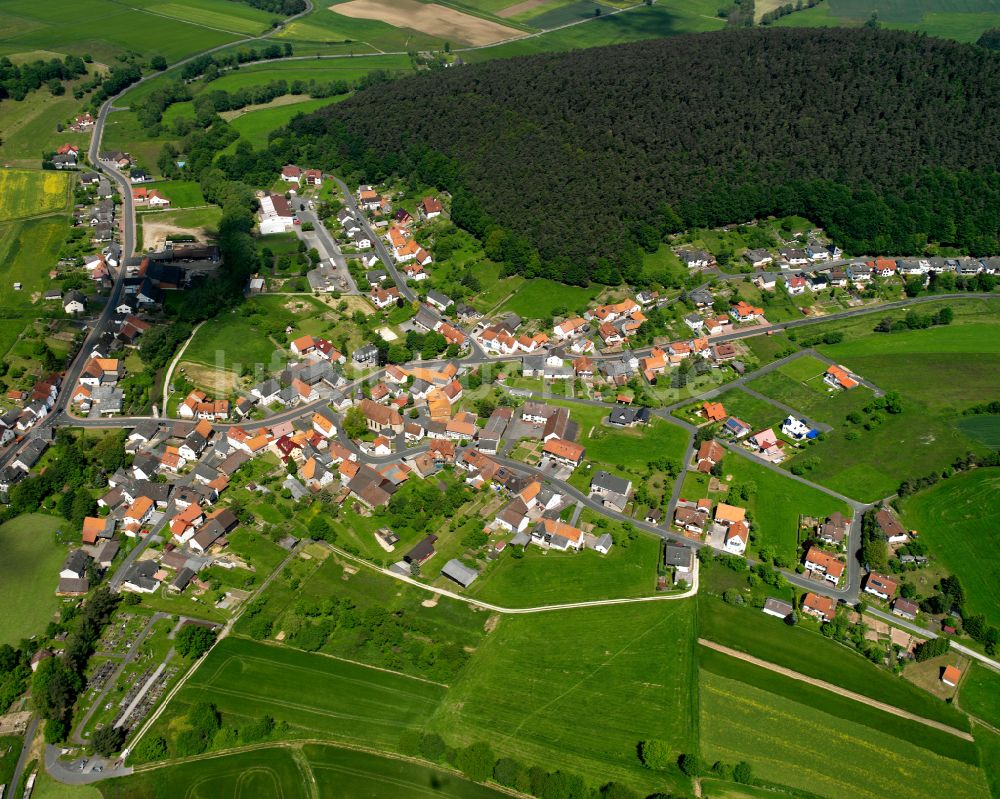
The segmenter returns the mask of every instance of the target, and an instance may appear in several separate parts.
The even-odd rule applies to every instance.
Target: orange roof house
[[[956,686],[961,678],[962,673],[960,669],[952,665],[950,665],[945,668],[941,677],[941,681],[945,684],[953,687]]]
[[[578,465],[584,456],[585,448],[580,444],[562,439],[557,438],[553,438],[545,442],[543,449],[545,453],[573,465]]]
[[[732,524],[745,521],[746,515],[746,509],[741,507],[733,506],[723,503],[719,503],[715,512],[715,520],[724,524]]]
[[[703,402],[703,413],[706,419],[712,422],[722,421],[728,416],[722,403],[714,402]]]
[[[830,385],[848,390],[857,387],[859,384],[842,365],[830,365],[827,370],[824,379]]]

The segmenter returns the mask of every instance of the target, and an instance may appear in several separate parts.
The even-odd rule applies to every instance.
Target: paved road
[[[8,795],[13,797],[13,792],[17,789],[23,776],[24,771],[29,761],[31,748],[33,742],[37,732],[40,721],[38,715],[33,715],[29,722],[24,735],[22,749],[10,781]]]
[[[399,273],[395,266],[395,261],[379,234],[369,223],[366,215],[358,206],[354,195],[345,183],[340,178],[333,178],[343,194],[346,207],[352,212],[364,231],[371,239],[376,253],[399,290],[401,296],[411,302],[416,301],[417,295],[408,284],[404,276]]]
[[[937,633],[910,622],[892,614],[873,607],[868,607],[866,613],[897,626],[924,638],[931,639],[939,637]],[[1000,672],[1000,662],[977,651],[952,640],[950,644],[951,648]]]
[[[808,676],[705,639],[699,638],[698,643],[703,646],[784,676],[796,681],[808,684],[899,717],[920,723],[971,742],[975,740],[971,734],[954,728],[937,721],[931,720],[846,689],[834,684]]]

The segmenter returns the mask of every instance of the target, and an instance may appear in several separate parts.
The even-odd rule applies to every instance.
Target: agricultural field
[[[809,676],[817,678],[926,718],[936,720],[961,730],[969,730],[968,719],[953,707],[935,698],[903,679],[872,664],[855,651],[824,637],[820,633],[802,626],[789,627],[780,620],[765,615],[757,608],[729,606],[719,598],[702,591],[698,595],[700,626],[699,633],[702,637]]]
[[[688,781],[675,771],[652,773],[640,766],[635,752],[638,740],[660,738],[679,751],[690,751],[696,736],[694,625],[694,600],[590,608],[558,612],[503,617],[427,724],[453,746],[486,740],[499,755],[511,755],[527,765],[552,766],[582,776],[591,786],[613,781],[627,783],[646,794],[671,787],[688,790]]]
[[[72,180],[71,174],[54,171],[34,171],[14,169],[0,169],[0,222],[43,215],[64,210],[69,205]]]
[[[578,553],[560,553],[531,546],[526,548],[523,558],[518,559],[506,553],[466,590],[465,594],[485,602],[506,607],[523,607],[625,597],[650,595],[654,593],[659,552],[662,545],[659,537],[639,532],[632,541],[617,534],[615,544],[606,556],[589,549]]]
[[[750,762],[759,778],[835,799],[847,795],[869,799],[880,799],[888,795],[935,799],[944,790],[957,799],[981,797],[987,789],[984,773],[974,766],[934,754],[901,739],[884,734],[858,723],[837,718],[817,708],[705,670],[700,677],[700,729],[702,756],[711,761],[719,759],[731,764],[743,760]]]
[[[991,0],[923,0],[903,3],[890,0],[828,0],[828,2],[783,17],[773,24],[792,27],[833,27],[860,26],[877,11],[879,24],[884,27],[925,33],[929,35],[974,43],[985,30],[1000,26],[1000,11]]]
[[[56,530],[68,528],[68,523],[60,518],[37,513],[23,515],[0,525],[0,549],[4,554],[0,567],[0,601],[5,609],[0,627],[0,644],[15,644],[22,638],[30,636],[45,628],[61,604],[55,593],[59,570],[69,550],[56,540]]]
[[[907,741],[936,754],[972,765],[979,765],[974,743],[946,731],[933,728],[914,720],[901,717],[870,706],[864,703],[733,657],[705,646],[699,646],[699,664],[703,674],[707,672],[739,681],[784,698],[811,706],[840,719],[863,725],[873,730]]]
[[[141,769],[131,776],[99,783],[103,799],[158,799],[164,796],[182,796],[186,799],[296,799],[307,799],[310,795],[306,781],[292,750],[278,746],[245,752],[208,757],[185,763]]]
[[[395,759],[336,747],[309,744],[302,749],[315,780],[319,797],[383,796],[395,799],[424,799],[430,790],[436,795],[453,799],[501,799],[506,794],[467,780],[458,775],[410,761]]]
[[[996,732],[994,728],[988,728],[979,724],[974,724],[974,735],[980,754],[980,762],[986,774],[992,795],[995,799],[1000,796],[1000,771],[995,766],[1000,760],[1000,733]]]
[[[960,418],[956,423],[956,427],[964,434],[973,440],[992,450],[1000,449],[1000,415],[977,415]]]
[[[949,571],[959,576],[966,593],[966,610],[972,614],[984,613],[993,625],[1000,625],[1000,588],[996,579],[1000,563],[997,552],[1000,518],[1000,469],[990,468],[957,474],[903,500],[902,518],[908,529],[919,531],[920,541],[926,544],[935,559]]]
[[[221,641],[178,693],[157,726],[169,741],[182,723],[186,708],[195,702],[214,702],[224,720],[248,722],[266,714],[289,725],[292,737],[326,738],[352,744],[395,750],[402,731],[422,724],[445,696],[446,686],[339,659],[230,637]]]
[[[169,62],[262,32],[269,27],[272,15],[252,8],[219,0],[147,0],[127,6],[108,0],[85,0],[73,6],[73,25],[66,25],[67,6],[58,0],[27,5],[17,0],[1,0],[0,5],[0,30],[11,32],[0,38],[0,46],[22,50],[43,49],[82,56],[87,54],[104,63],[113,63],[116,56],[132,51],[142,52],[144,56],[163,55]],[[155,25],[156,36],[151,39],[148,34],[151,25]]]
[[[301,99],[297,102],[258,107],[244,113],[240,113],[229,120],[230,127],[240,134],[240,138],[231,144],[226,152],[234,151],[241,141],[247,142],[255,149],[260,149],[267,144],[269,133],[284,126],[294,117],[301,113],[310,113],[338,101],[343,98]]]
[[[512,312],[526,319],[543,319],[551,317],[557,309],[562,308],[571,313],[582,312],[591,304],[603,288],[597,285],[586,287],[567,286],[547,279],[532,279],[521,286],[501,307],[500,312]]]

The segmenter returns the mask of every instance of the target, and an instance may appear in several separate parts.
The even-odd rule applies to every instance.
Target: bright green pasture
[[[818,632],[803,626],[791,627],[755,608],[728,605],[718,598],[702,592],[699,596],[700,636],[806,675],[820,679],[924,717],[964,730],[970,729],[967,718],[955,709],[903,679],[871,663],[855,651],[824,637]]]
[[[700,682],[700,722],[702,755],[709,761],[721,760],[730,763],[747,760],[758,777],[832,799],[849,796],[865,799],[881,799],[890,794],[917,799],[937,799],[943,791],[956,799],[980,797],[988,790],[983,772],[976,767],[928,752],[909,742],[830,715],[819,709],[723,676],[702,671]]]
[[[524,283],[502,307],[500,312],[512,312],[524,318],[541,319],[552,316],[555,308],[566,308],[573,312],[583,312],[601,290],[601,286],[580,287],[564,285],[548,279],[535,279]]]
[[[553,766],[582,776],[589,784],[600,785],[612,780],[632,785],[644,795],[667,786],[687,790],[686,782],[676,770],[654,774],[638,765],[636,742],[648,738],[661,738],[679,751],[690,751],[696,735],[695,654],[695,608],[692,599],[503,617],[428,723],[452,745],[487,740],[498,754],[513,756],[530,765]]]
[[[508,607],[526,607],[603,599],[650,595],[654,592],[661,538],[641,533],[634,541],[618,540],[606,556],[589,549],[576,553],[563,553],[542,550],[535,546],[529,546],[520,560],[507,552],[464,592],[468,595],[486,602]]]
[[[921,542],[926,544],[939,562],[959,577],[966,593],[966,610],[971,613],[985,613],[993,625],[1000,625],[1000,557],[997,553],[1000,542],[1000,468],[988,468],[958,474],[906,499],[903,504],[903,520],[908,528],[918,531]]]
[[[22,638],[29,637],[43,631],[60,605],[60,600],[55,596],[59,570],[69,550],[55,540],[55,530],[68,528],[68,523],[59,518],[42,514],[25,514],[0,525],[0,551],[4,552],[0,564],[0,602],[5,609],[0,626],[0,643],[15,644]]]
[[[980,663],[973,663],[969,668],[960,685],[959,703],[961,708],[972,715],[1000,729],[1000,673]]]

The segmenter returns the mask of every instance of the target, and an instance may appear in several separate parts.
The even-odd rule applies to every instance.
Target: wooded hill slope
[[[454,221],[481,235],[493,251],[517,271],[577,282],[635,277],[640,261],[638,247],[653,248],[666,233],[685,227],[741,222],[765,214],[800,213],[821,223],[850,252],[918,253],[930,242],[978,254],[1000,253],[1000,57],[982,48],[900,32],[862,29],[754,29],[688,36],[558,54],[498,61],[427,73],[361,92],[348,101],[291,122],[291,130],[271,141],[272,155],[345,170],[369,181],[411,172],[454,193]]]

